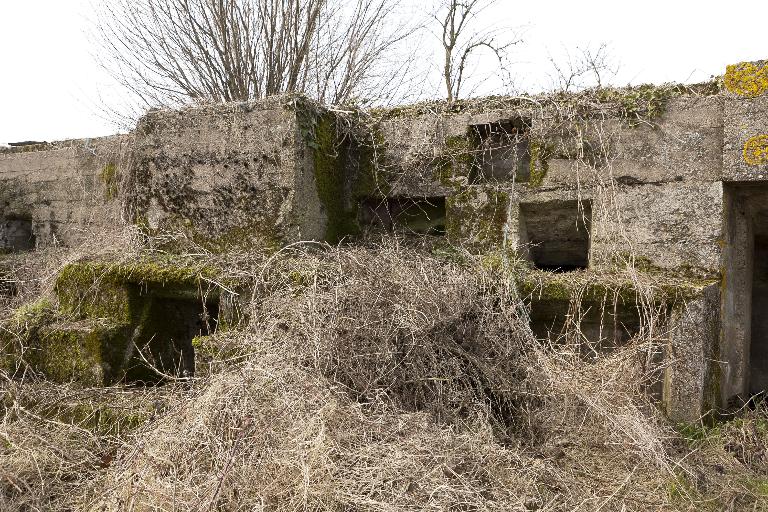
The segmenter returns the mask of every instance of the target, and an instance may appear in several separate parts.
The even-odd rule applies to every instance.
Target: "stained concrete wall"
[[[130,136],[115,136],[95,139],[77,140],[0,150],[0,216],[1,234],[0,249],[20,250],[57,245],[73,246],[120,223],[120,207],[118,192],[121,174],[128,168]],[[31,237],[19,234],[23,221],[30,221]]]
[[[672,270],[681,269],[703,276],[716,276],[720,269],[722,229],[723,195],[721,181],[647,184],[599,189],[594,199],[593,215],[592,261],[597,266],[607,266],[616,254],[631,254],[646,259],[655,267]]]
[[[490,102],[486,111],[479,109],[456,113],[433,107],[430,114],[421,113],[430,106],[423,106],[410,116],[407,111],[399,111],[383,120],[378,129],[384,141],[384,161],[398,178],[392,194],[412,196],[454,195],[473,181],[472,166],[483,168],[484,145],[471,140],[473,127],[502,122],[530,122],[532,138],[552,147],[539,177],[535,183],[517,171],[522,160],[534,169],[537,162],[531,162],[531,152],[493,162],[496,167],[508,164],[507,180],[493,179],[493,189],[510,197],[509,214],[501,237],[509,247],[526,254],[531,252],[520,212],[520,204],[542,205],[575,200],[592,200],[590,263],[593,268],[609,268],[619,253],[632,253],[656,267],[670,269],[684,268],[704,276],[715,276],[720,270],[723,205],[721,179],[723,170],[724,97],[719,95],[685,94],[669,99],[662,114],[653,124],[632,122],[610,115],[587,119],[571,126],[555,120],[552,112],[512,102],[506,107],[503,101]],[[477,248],[477,236],[469,236]],[[497,169],[494,173],[503,176],[505,170]]]
[[[135,220],[156,231],[184,231],[201,244],[216,249],[247,247],[252,243],[279,246],[292,241],[324,238],[327,217],[318,199],[311,151],[301,138],[296,111],[287,104],[288,98],[277,97],[258,102],[210,106],[176,111],[165,110],[151,112],[141,119],[135,132],[134,173],[128,199]]]
[[[665,348],[664,360],[663,404],[667,413],[674,421],[694,421],[711,409],[720,406],[720,388],[719,345],[721,327],[719,314],[720,306],[720,288],[717,283],[701,289],[697,295],[680,302],[673,308],[667,325],[668,333],[668,342]]]

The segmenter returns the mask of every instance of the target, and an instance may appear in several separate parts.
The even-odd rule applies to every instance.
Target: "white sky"
[[[706,0],[638,0],[632,1],[608,0],[501,0],[496,9],[485,15],[500,25],[520,28],[525,42],[513,54],[518,85],[532,92],[545,88],[550,82],[548,76],[552,69],[547,56],[562,54],[564,48],[607,42],[614,58],[620,65],[620,72],[613,81],[618,85],[672,81],[695,82],[723,73],[727,63],[768,58],[768,2],[761,0],[743,0],[734,5]],[[28,140],[52,140],[106,135],[119,131],[103,112],[117,92],[109,77],[94,61],[88,39],[92,0],[0,0],[0,142]]]

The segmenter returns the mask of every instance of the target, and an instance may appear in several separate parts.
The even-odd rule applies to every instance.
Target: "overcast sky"
[[[744,0],[735,4],[718,2],[678,0],[607,1],[599,0],[568,1],[552,0],[526,1],[502,0],[488,18],[509,27],[517,27],[524,40],[512,56],[517,86],[532,92],[546,88],[551,82],[551,64],[548,57],[561,58],[564,48],[607,43],[620,70],[613,82],[619,85],[673,81],[696,82],[723,73],[727,63],[768,58],[768,1]],[[0,0],[0,142],[91,137],[111,134],[119,130],[104,113],[105,107],[117,102],[117,90],[108,76],[94,61],[88,35],[93,0]]]

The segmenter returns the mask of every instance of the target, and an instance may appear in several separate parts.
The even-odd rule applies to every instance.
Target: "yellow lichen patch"
[[[745,142],[743,153],[744,161],[749,165],[757,166],[758,165],[768,164],[768,135],[759,135],[750,138]]]
[[[732,93],[747,97],[753,98],[759,96],[768,91],[768,64],[764,65],[760,67],[752,63],[741,63],[727,66],[724,82],[726,88]]]

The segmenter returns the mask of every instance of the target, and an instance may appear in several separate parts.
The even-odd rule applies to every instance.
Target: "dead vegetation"
[[[271,257],[235,255],[215,263],[255,285],[248,327],[197,340],[198,366],[195,379],[153,387],[82,388],[3,374],[0,431],[0,510],[61,510],[768,510],[768,415],[765,410],[743,411],[725,424],[671,426],[645,394],[650,376],[645,358],[655,340],[647,329],[627,346],[587,358],[571,345],[546,345],[535,341],[528,327],[525,306],[514,285],[514,274],[487,264],[487,259],[419,249],[396,239],[362,247],[336,248],[296,245]],[[37,274],[35,293],[44,293],[54,273],[51,266]],[[113,257],[131,259],[140,249],[134,246]]]

